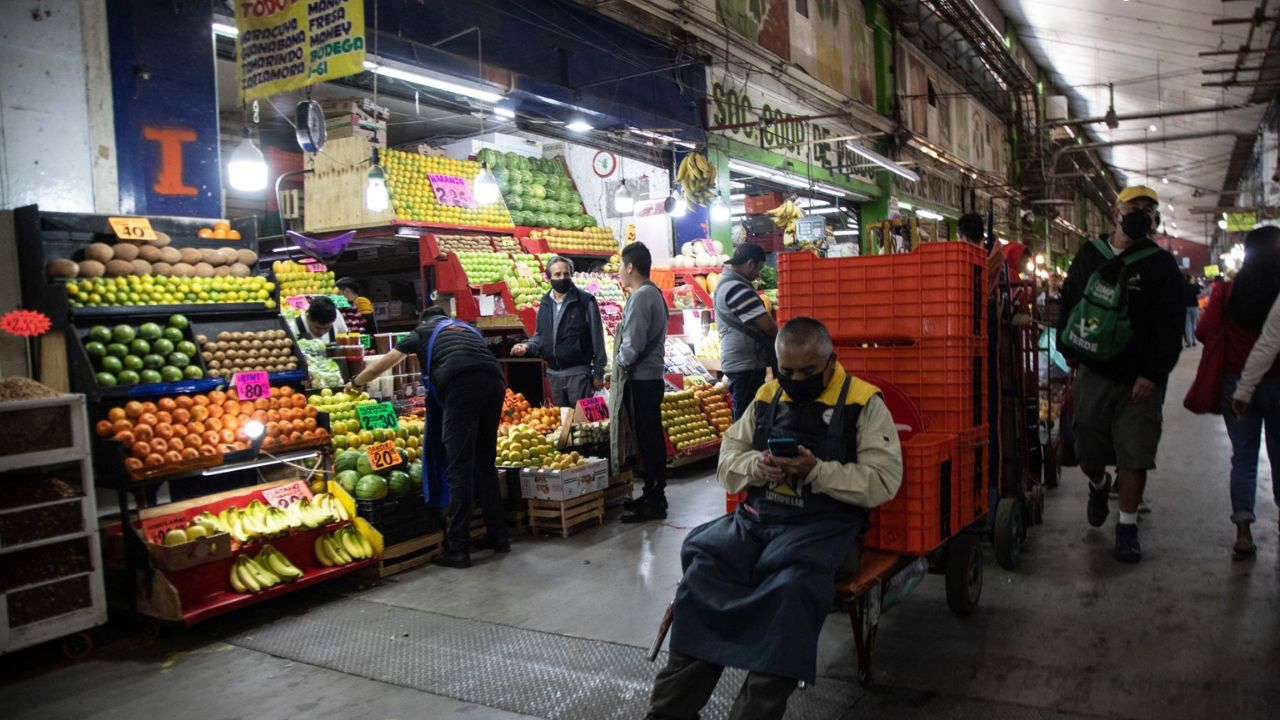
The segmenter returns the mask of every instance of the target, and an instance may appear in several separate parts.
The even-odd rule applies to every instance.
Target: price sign
[[[189,524],[185,517],[180,514],[177,514],[142,520],[142,533],[146,541],[155,544],[163,544],[165,535],[170,531],[176,529],[185,530]]]
[[[307,296],[290,296],[285,299],[285,303],[290,307],[299,312],[305,311],[309,306],[309,300]]]
[[[387,429],[395,429],[398,425],[398,419],[393,405],[387,402],[357,406],[357,411],[362,430]]]
[[[267,371],[249,371],[247,372],[238,372],[233,375],[233,384],[240,399],[251,401],[271,397],[271,390]]]
[[[51,328],[51,320],[45,315],[37,311],[18,309],[9,312],[0,317],[0,328],[9,334],[21,337],[32,337],[42,335]]]
[[[350,303],[344,296],[339,294],[340,295],[327,295],[333,302],[336,308],[341,309],[350,308]]]
[[[471,185],[461,177],[429,173],[428,178],[439,204],[457,207],[472,208],[476,207],[476,202],[472,193]]]
[[[359,336],[360,344],[364,349],[371,349],[373,344],[372,335],[362,334]]]
[[[306,481],[299,480],[288,484],[263,490],[263,498],[269,505],[282,508],[286,507],[304,498],[310,499],[312,495]]]
[[[373,470],[376,471],[395,466],[400,464],[402,460],[398,452],[394,441],[390,440],[366,446],[366,452]]]
[[[157,238],[148,218],[142,217],[111,217],[107,219],[112,230],[119,239],[134,241],[156,240]]]
[[[577,405],[581,410],[587,422],[601,422],[609,418],[609,415],[606,398],[599,396],[593,396],[579,400]]]

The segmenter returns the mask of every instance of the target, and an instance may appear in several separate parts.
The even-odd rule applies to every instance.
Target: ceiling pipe
[[[1248,103],[1218,106],[1204,108],[1186,109],[1145,113],[1118,115],[1113,117],[1114,120],[1119,121],[1160,118],[1206,113],[1221,112],[1254,107],[1260,104]],[[1089,118],[1061,120],[1057,120],[1044,123],[1045,127],[1054,127],[1069,126],[1107,122],[1109,116],[1098,116]]]
[[[1209,138],[1222,136],[1253,137],[1256,133],[1227,130],[1217,130],[1194,133],[1130,139],[1125,140],[1068,145],[1055,150],[1051,159],[1050,168],[1056,168],[1057,162],[1063,155],[1075,152],[1129,145],[1142,145]]]

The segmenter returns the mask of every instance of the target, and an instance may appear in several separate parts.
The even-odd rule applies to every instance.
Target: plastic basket
[[[959,449],[958,434],[924,433],[915,436],[902,444],[904,467],[903,481],[895,497],[872,511],[869,528],[865,541],[866,547],[920,556],[932,551],[959,529],[954,523],[953,507],[955,502],[953,495]]]
[[[982,249],[965,242],[939,242],[922,244],[916,251],[904,254],[842,258],[818,258],[808,253],[787,253],[779,256],[779,315],[781,320],[807,315],[824,322],[837,342],[936,337],[983,337],[987,334],[985,260]]]
[[[984,425],[963,431],[959,435],[959,471],[956,476],[955,495],[959,500],[955,505],[954,524],[957,529],[971,524],[986,513],[988,509],[989,439],[988,426]]]
[[[914,401],[921,413],[925,431],[955,433],[986,423],[987,387],[986,340],[962,338],[925,338],[917,341],[894,344],[837,345],[836,350],[839,360],[846,370],[856,375],[869,375],[892,382]]]

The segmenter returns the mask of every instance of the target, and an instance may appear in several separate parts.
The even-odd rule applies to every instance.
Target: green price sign
[[[340,295],[327,295],[333,302],[336,308],[341,309],[350,308],[350,303],[344,296],[339,294]]]
[[[362,405],[357,407],[358,416],[363,430],[385,429],[395,429],[398,425],[398,419],[393,405],[388,402]]]
[[[372,349],[372,335],[362,334],[360,337],[360,344],[366,349]]]

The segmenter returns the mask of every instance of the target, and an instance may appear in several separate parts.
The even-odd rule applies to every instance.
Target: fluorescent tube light
[[[851,142],[846,142],[846,147],[850,150],[868,160],[912,182],[919,182],[919,176],[914,172],[871,150],[855,143]]]
[[[374,61],[366,59],[364,63],[364,68],[379,75],[409,83],[469,97],[485,102],[496,103],[503,99],[503,95],[491,91],[426,74],[422,71],[411,71],[384,64],[375,57]]]

